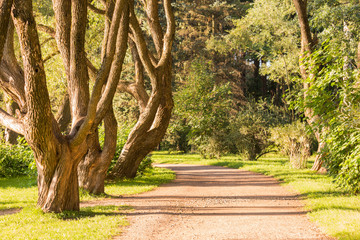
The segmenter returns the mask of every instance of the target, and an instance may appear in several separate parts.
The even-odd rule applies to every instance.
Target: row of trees
[[[98,194],[104,191],[104,182],[107,170],[115,153],[117,125],[112,103],[117,89],[131,94],[139,104],[140,115],[128,138],[117,163],[112,172],[113,177],[133,177],[140,162],[160,141],[166,130],[172,108],[171,85],[172,61],[171,52],[175,26],[170,0],[164,0],[161,4],[154,0],[138,2],[126,0],[92,2],[81,0],[56,0],[52,3],[27,0],[0,0],[0,57],[1,61],[0,74],[0,85],[3,91],[16,105],[15,115],[0,108],[0,124],[6,128],[24,136],[33,152],[36,163],[38,176],[38,205],[46,212],[56,212],[79,209],[79,185],[92,193]],[[54,114],[49,84],[60,81],[56,78],[48,79],[54,76],[51,71],[60,68],[55,65],[47,66],[46,62],[55,55],[62,61],[53,63],[61,66],[60,70],[64,76],[67,96],[62,107],[54,107],[60,112]],[[135,76],[129,81],[122,80],[123,64],[128,51],[132,59]],[[89,51],[89,32],[92,37],[102,35],[102,42]],[[98,127],[103,122],[106,136],[102,147],[99,142]],[[56,53],[49,52],[47,42],[51,42]],[[49,55],[43,58],[43,52]],[[98,57],[97,62],[91,59]],[[37,7],[35,16],[34,6]],[[160,7],[162,14],[159,16]]]
[[[317,172],[324,165],[338,182],[350,191],[359,192],[359,161],[357,156],[358,142],[357,134],[358,98],[359,34],[359,1],[344,1],[340,0],[322,1],[288,0],[284,1],[270,0],[256,0],[251,3],[239,1],[208,2],[210,7],[206,8],[198,2],[194,3],[196,16],[208,17],[207,31],[200,28],[201,24],[193,17],[189,23],[192,33],[202,37],[201,43],[203,47],[191,56],[201,62],[181,68],[184,72],[176,82],[180,85],[175,94],[175,118],[171,124],[166,144],[183,151],[189,150],[189,144],[201,152],[203,147],[209,154],[211,147],[216,152],[250,152],[245,147],[252,145],[253,152],[251,159],[255,159],[261,145],[265,147],[271,141],[282,145],[272,136],[282,136],[276,133],[298,132],[286,140],[294,146],[302,146],[303,150],[289,151],[308,156],[311,148],[317,152],[316,159],[312,169]],[[220,9],[227,16],[228,24],[224,25],[220,18],[212,18],[213,9]],[[237,8],[237,16],[226,10],[230,6]],[[261,98],[268,104],[265,112]],[[309,132],[302,129],[304,124],[308,126]],[[289,122],[295,122],[292,127],[285,125]],[[295,144],[296,135],[302,140]],[[246,117],[250,111],[253,117]],[[223,32],[220,26],[226,26]],[[247,127],[238,123],[247,123]],[[180,30],[180,35],[187,32]],[[194,77],[193,72],[198,72]],[[298,124],[299,119],[303,124]],[[235,142],[239,147],[234,147]]]

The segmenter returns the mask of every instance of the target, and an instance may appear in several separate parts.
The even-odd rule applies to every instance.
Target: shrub
[[[20,141],[21,143],[17,145],[9,145],[5,143],[0,143],[0,177],[13,177],[23,175],[36,175],[36,168],[33,155],[31,150],[25,142],[26,141]]]
[[[304,123],[298,122],[293,122],[295,123],[285,125],[280,127],[276,127],[272,129],[271,138],[281,151],[283,153],[289,156],[291,165],[295,168],[299,169],[306,168],[307,160],[310,156],[311,152],[311,139],[308,135],[307,130]]]
[[[269,103],[264,101],[256,102],[252,100],[246,105],[243,108],[231,122],[230,127],[230,131],[229,148],[234,150],[239,153],[241,153],[249,160],[255,160],[260,156],[270,151],[272,147],[273,143],[270,138],[270,128],[289,121],[288,116],[284,110]]]

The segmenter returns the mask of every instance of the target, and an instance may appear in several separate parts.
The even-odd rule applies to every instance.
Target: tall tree
[[[9,64],[1,65],[0,72],[0,80],[2,89],[18,104],[19,110],[15,118],[0,108],[0,124],[24,136],[33,151],[36,162],[38,174],[38,205],[46,212],[60,212],[66,210],[79,210],[78,178],[77,169],[79,163],[88,150],[87,140],[97,126],[109,111],[114,93],[114,86],[118,84],[123,56],[128,34],[126,24],[129,18],[129,0],[119,0],[115,1],[110,27],[104,37],[105,53],[101,60],[101,66],[99,71],[95,71],[90,62],[86,58],[85,47],[85,35],[87,27],[87,10],[88,4],[86,0],[54,0],[53,5],[56,22],[55,38],[64,66],[67,79],[72,119],[71,133],[65,136],[61,132],[52,112],[44,67],[40,46],[36,22],[33,15],[32,0],[1,0],[0,5],[0,32],[5,34],[0,35],[0,59],[10,59]],[[12,42],[14,41],[10,19],[13,21],[19,40],[22,58],[22,68],[16,61]],[[95,76],[95,81],[91,95],[89,89],[89,76]]]
[[[171,53],[175,32],[175,22],[170,0],[164,0],[162,5],[166,23],[166,30],[164,31],[161,24],[159,2],[155,0],[141,1],[144,7],[150,36],[154,47],[154,52],[151,51],[151,45],[147,43],[146,36],[141,27],[138,19],[133,8],[130,9],[130,29],[132,55],[135,67],[135,81],[131,83],[127,82],[120,82],[119,89],[129,93],[136,98],[139,105],[140,115],[136,124],[130,133],[117,162],[111,173],[111,177],[116,178],[121,178],[125,177],[134,178],[139,165],[146,155],[156,147],[161,141],[164,136],[170,120],[173,104],[171,87],[172,77],[172,60]],[[144,73],[146,73],[151,82],[151,91],[150,95],[145,91],[144,82]]]
[[[297,12],[301,33],[301,42],[300,65],[300,72],[303,79],[304,98],[306,99],[310,87],[310,82],[308,78],[312,79],[315,75],[309,74],[309,69],[306,69],[305,63],[305,59],[309,59],[310,56],[313,51],[316,42],[311,33],[310,28],[307,10],[307,0],[293,0]],[[313,128],[318,144],[317,156],[313,165],[312,170],[317,171],[321,168],[323,161],[321,152],[325,144],[321,136],[321,131],[315,128],[315,123],[319,117],[319,116],[314,113],[313,109],[305,106],[304,113],[305,116],[309,125]]]

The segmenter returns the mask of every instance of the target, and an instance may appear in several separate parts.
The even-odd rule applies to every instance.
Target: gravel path
[[[177,176],[176,180],[153,191],[137,195],[114,199],[104,200],[101,204],[124,204],[133,206],[135,210],[126,213],[130,222],[130,226],[125,228],[122,235],[114,237],[114,239],[139,240],[184,240],[199,239],[203,240],[222,239],[333,239],[323,234],[313,223],[310,223],[302,207],[303,203],[296,194],[290,192],[279,184],[274,178],[242,170],[211,166],[177,165],[158,165],[174,170]]]

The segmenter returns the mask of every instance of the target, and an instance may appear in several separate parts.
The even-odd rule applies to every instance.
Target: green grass
[[[261,173],[272,176],[281,181],[281,183],[304,197],[306,204],[306,209],[310,211],[309,214],[310,219],[315,222],[328,234],[341,239],[360,239],[360,196],[349,195],[335,185],[330,176],[315,173],[308,169],[299,170],[291,168],[287,158],[279,155],[267,155],[261,158],[257,161],[244,161],[238,156],[232,155],[223,157],[219,159],[203,159],[199,154],[169,154],[166,152],[153,152],[152,158],[154,162],[161,163],[179,163],[222,166],[247,170]],[[313,157],[308,163],[309,169],[313,162]]]
[[[100,206],[81,208],[79,212],[66,212],[59,214],[50,213],[44,214],[40,209],[36,208],[37,194],[36,178],[22,177],[20,178],[0,179],[0,210],[15,208],[23,208],[20,212],[16,214],[0,216],[0,239],[86,239],[108,239],[112,236],[118,234],[120,230],[120,226],[124,226],[128,224],[124,215],[130,208],[126,206]],[[107,182],[105,188],[106,193],[110,195],[126,195],[135,194],[151,190],[160,185],[168,182],[175,178],[175,176],[172,171],[160,168],[155,168],[132,180],[128,180],[112,182]],[[81,201],[88,200],[95,200],[106,196],[94,197],[82,192],[81,197]]]

